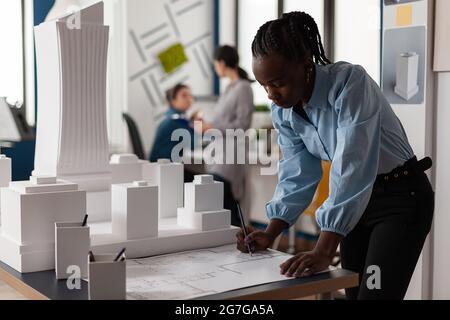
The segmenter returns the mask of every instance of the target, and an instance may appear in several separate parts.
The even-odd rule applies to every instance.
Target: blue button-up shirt
[[[341,62],[326,66],[316,65],[316,79],[312,97],[304,109],[311,122],[309,122],[291,109],[283,109],[275,105],[272,106],[272,115],[275,128],[279,131],[279,142],[283,157],[278,166],[279,172],[279,182],[272,200],[265,206],[269,219],[279,219],[293,225],[301,214],[310,204],[322,176],[321,160],[332,161],[330,176],[330,196],[316,212],[317,221],[322,231],[329,231],[345,236],[355,227],[367,207],[377,175],[389,172],[415,156],[402,125],[378,86],[361,66]]]

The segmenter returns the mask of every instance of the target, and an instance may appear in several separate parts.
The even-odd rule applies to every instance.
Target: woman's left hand
[[[312,251],[298,254],[280,265],[281,270],[281,274],[285,275],[288,277],[297,277],[295,278],[312,276],[314,274],[325,270],[331,265],[332,261],[332,257],[326,254],[320,252],[316,250]]]

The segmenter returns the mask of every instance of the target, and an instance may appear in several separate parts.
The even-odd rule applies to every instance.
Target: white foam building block
[[[396,82],[395,91],[399,96],[408,101],[413,97],[419,92],[418,80],[419,56],[416,52],[406,52],[401,54],[397,57],[396,74]]]
[[[87,192],[86,196],[87,202],[87,211],[89,215],[89,222],[100,222],[111,221],[111,193],[109,189],[108,191],[92,192]]]
[[[214,181],[213,176],[206,175],[195,176],[193,183],[185,183],[185,207],[178,209],[177,221],[180,226],[191,229],[199,230],[203,232],[222,229],[229,228],[231,223],[231,211],[223,209],[224,197],[224,188],[223,183]]]
[[[38,97],[38,109],[35,162],[35,174],[41,176],[48,175],[79,184],[79,188],[93,194],[88,198],[87,205],[91,221],[105,221],[111,218],[111,212],[104,209],[110,205],[109,191],[112,181],[111,170],[109,162],[109,148],[107,126],[106,92],[109,27],[104,25],[104,5],[102,1],[77,12],[79,25],[73,26],[74,14],[66,15],[43,23],[35,27]],[[77,54],[73,54],[73,48],[77,48]]]
[[[0,188],[7,187],[9,184],[11,180],[11,159],[8,158],[4,155],[0,155]]]
[[[223,209],[224,199],[224,187],[222,182],[218,182],[214,181],[212,176],[208,175],[204,175],[202,176],[196,176],[193,183],[185,183],[185,208],[192,212],[215,211]]]
[[[223,209],[215,211],[207,212],[192,212],[188,209],[184,208],[178,208],[178,224],[186,228],[198,230],[203,232],[212,231],[216,230],[229,228],[231,224],[231,211]]]
[[[0,189],[3,188],[8,187],[8,186],[11,181],[11,159],[8,158],[4,155],[0,155]],[[0,209],[1,207],[1,199],[0,201]],[[1,224],[1,217],[0,219],[0,226]],[[0,210],[0,216],[1,214],[1,208]]]
[[[133,154],[123,154],[119,155],[113,155],[111,159],[110,164],[112,175],[112,184],[121,184],[130,183],[142,180],[142,168],[143,164],[149,162],[145,161],[139,160],[137,156]]]
[[[88,180],[90,175],[109,174],[109,149],[107,127],[106,92],[109,27],[104,25],[104,4],[100,2],[80,11],[80,28],[69,27],[67,16],[45,22],[35,27],[38,94],[38,109],[35,168],[37,174],[61,177],[72,176],[86,176]],[[78,54],[73,54],[74,47],[78,48]]]
[[[152,185],[157,185],[159,188],[159,215],[160,219],[172,218],[176,218],[178,208],[183,207],[184,201],[184,164],[172,163],[168,160],[159,160],[158,163],[154,163],[144,164],[142,168],[143,172],[143,180]]]
[[[51,270],[55,268],[55,239],[54,224],[74,221],[82,221],[86,211],[86,192],[79,189],[77,184],[62,181],[58,180],[56,184],[35,184],[29,181],[19,182],[11,182],[9,188],[2,189],[1,197],[2,215],[2,225],[0,237],[0,259],[20,272],[34,272],[46,270]]]
[[[49,177],[44,177],[32,176],[31,178],[30,176],[30,181],[32,184],[33,185],[45,185],[56,184],[57,182],[57,178],[48,176]]]
[[[118,236],[123,239],[128,240],[158,237],[158,186],[149,186],[147,182],[135,182],[131,184],[112,185],[112,230],[113,234]]]

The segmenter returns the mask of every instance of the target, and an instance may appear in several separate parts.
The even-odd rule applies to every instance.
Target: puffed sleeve
[[[352,66],[351,71],[342,79],[337,79],[337,83],[342,82],[334,87],[336,91],[335,110],[338,115],[337,145],[333,159],[330,174],[330,196],[317,211],[317,221],[322,231],[329,231],[345,236],[356,226],[367,206],[371,196],[373,185],[377,175],[379,162],[381,129],[381,104],[382,92],[361,66]]]

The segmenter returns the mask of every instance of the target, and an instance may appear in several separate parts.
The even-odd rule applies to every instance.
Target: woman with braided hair
[[[249,236],[244,239],[243,232],[237,233],[237,248],[245,253],[248,244],[254,250],[266,250],[283,230],[295,224],[299,216],[310,204],[322,175],[321,161],[331,161],[329,197],[315,214],[321,231],[315,250],[297,255],[280,265],[281,273],[290,277],[310,276],[329,267],[339,245],[343,268],[360,273],[360,286],[346,291],[348,299],[403,299],[432,223],[434,207],[434,193],[425,172],[431,167],[431,159],[417,160],[402,125],[379,88],[362,67],[343,62],[333,64],[327,59],[316,23],[307,13],[293,12],[283,15],[280,19],[268,22],[259,29],[252,46],[254,76],[267,92],[269,99],[273,101],[272,114],[274,126],[279,132],[279,142],[283,157],[279,164],[279,182],[272,200],[265,206],[270,222],[265,231],[250,230]]]

